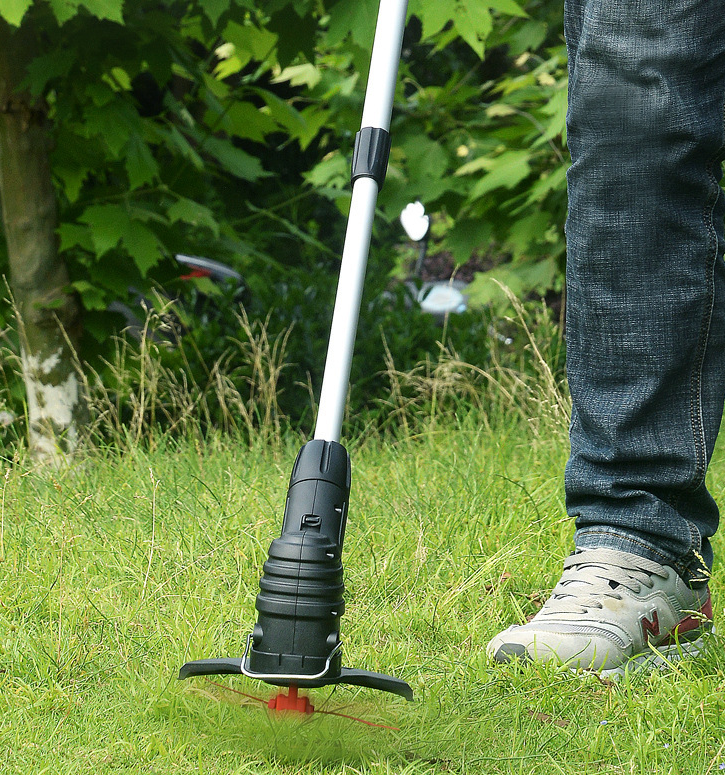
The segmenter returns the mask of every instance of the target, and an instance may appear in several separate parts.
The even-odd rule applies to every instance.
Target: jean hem
[[[577,531],[575,538],[576,549],[587,549],[604,548],[626,552],[651,560],[659,564],[672,567],[675,571],[689,586],[694,588],[706,586],[709,581],[711,571],[698,550],[693,546],[684,557],[677,557],[638,538],[616,530],[599,528],[591,529],[584,528]]]

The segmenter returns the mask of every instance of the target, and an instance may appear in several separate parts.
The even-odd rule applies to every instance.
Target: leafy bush
[[[85,309],[84,357],[110,386],[116,319],[106,311],[110,300],[130,298],[130,288],[173,287],[173,252],[196,253],[231,262],[246,279],[245,309],[251,321],[264,321],[270,339],[286,337],[287,368],[283,371],[279,411],[295,423],[310,424],[310,386],[319,387],[349,196],[349,159],[359,120],[378,0],[183,3],[134,0],[116,14],[93,2],[95,20],[83,10],[60,25],[55,4],[34,3],[23,21],[44,29],[44,50],[31,64],[26,85],[49,103],[55,144],[53,167],[61,207],[60,250]],[[438,353],[442,331],[428,318],[408,308],[404,290],[390,281],[396,267],[397,217],[404,204],[418,196],[436,216],[438,246],[462,264],[477,250],[493,251],[499,257],[489,274],[503,280],[522,297],[562,286],[565,150],[566,73],[559,2],[544,0],[439,3],[434,0],[411,0],[392,127],[393,144],[388,178],[382,191],[352,378],[353,413],[369,408],[386,391],[386,346],[397,369],[404,372]],[[229,298],[229,313],[188,323],[188,346],[161,352],[169,367],[184,371],[191,384],[210,378],[210,364],[224,363],[230,380],[249,380],[252,367],[228,350],[241,333]],[[480,309],[449,321],[445,342],[470,363],[488,363],[492,312]],[[482,275],[471,285],[471,301],[482,307],[495,299],[497,286]],[[20,394],[5,363],[6,401],[17,403]],[[0,313],[0,327],[10,319],[7,306]],[[8,261],[0,244],[0,273]]]

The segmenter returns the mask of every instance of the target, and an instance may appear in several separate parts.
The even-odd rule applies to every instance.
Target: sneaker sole
[[[715,633],[714,628],[701,633],[695,640],[683,640],[677,643],[658,647],[653,646],[651,651],[639,654],[631,658],[624,663],[615,667],[594,669],[576,665],[571,666],[562,662],[561,667],[578,674],[595,674],[604,678],[615,680],[629,674],[642,671],[650,672],[656,669],[664,672],[674,663],[686,658],[697,657],[701,652],[708,637],[712,637]],[[520,644],[505,644],[496,653],[494,660],[499,663],[517,663],[523,666],[536,664],[538,662],[528,654],[526,647]]]
[[[652,651],[640,654],[633,657],[625,663],[616,667],[592,671],[605,678],[616,679],[639,671],[651,672],[655,670],[665,671],[675,663],[687,658],[693,658],[699,656],[705,644],[706,638],[714,636],[714,629],[700,635],[697,639],[690,641],[684,641],[664,647],[652,647]]]

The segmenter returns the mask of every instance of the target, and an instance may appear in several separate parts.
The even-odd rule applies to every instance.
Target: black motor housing
[[[263,674],[269,683],[272,676],[309,676],[312,681],[324,673],[327,680],[340,675],[341,655],[336,648],[340,641],[339,621],[344,611],[342,551],[348,508],[351,478],[350,459],[344,447],[336,441],[313,440],[304,445],[298,454],[290,479],[281,536],[271,543],[256,602],[258,619],[253,631],[248,667],[252,673]]]

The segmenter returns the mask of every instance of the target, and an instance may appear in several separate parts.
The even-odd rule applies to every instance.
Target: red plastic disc
[[[310,702],[308,696],[298,696],[298,686],[292,683],[289,687],[289,694],[282,692],[269,700],[268,705],[269,709],[277,711],[291,711],[309,715],[314,712],[314,707]]]

